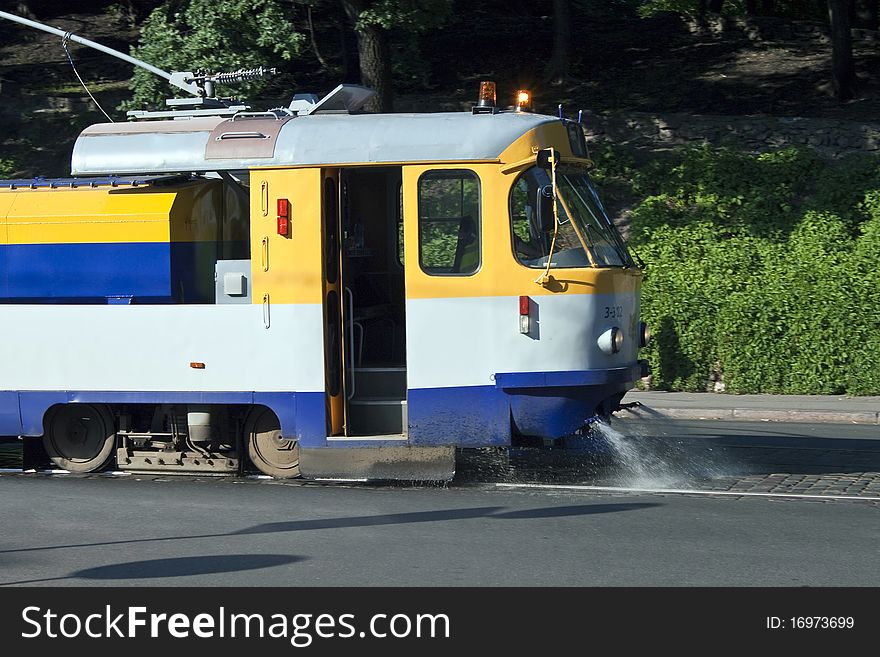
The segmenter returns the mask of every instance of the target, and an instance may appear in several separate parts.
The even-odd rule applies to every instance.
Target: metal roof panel
[[[559,121],[556,117],[526,113],[473,114],[468,112],[450,113],[390,114],[320,114],[297,117],[285,123],[278,134],[273,157],[205,159],[206,148],[216,121],[157,121],[135,124],[137,128],[127,130],[118,124],[98,124],[84,130],[76,141],[72,158],[72,175],[157,173],[246,169],[255,166],[267,166],[378,163],[387,162],[485,160],[497,159],[503,151],[520,137],[539,125]]]

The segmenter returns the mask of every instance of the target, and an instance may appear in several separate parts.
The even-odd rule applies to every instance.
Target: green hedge
[[[627,180],[634,199],[630,240],[635,251],[647,265],[642,294],[642,314],[655,333],[645,356],[651,361],[655,388],[693,391],[712,390],[715,381],[723,381],[727,392],[803,394],[880,394],[877,359],[880,354],[880,157],[854,156],[836,163],[824,162],[809,150],[789,149],[756,155],[707,146],[685,149],[641,167],[607,149],[596,152],[600,182]]]
[[[10,159],[6,159],[0,158],[0,179],[10,178],[16,170],[16,165],[14,161]]]

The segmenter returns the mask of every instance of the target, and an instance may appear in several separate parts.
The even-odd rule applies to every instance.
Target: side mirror
[[[543,185],[536,190],[536,210],[538,229],[542,232],[547,232],[552,231],[555,227],[555,220],[553,210],[553,190],[552,185]]]
[[[550,171],[555,163],[554,151],[550,148],[538,150],[536,158],[536,163],[539,168]]]

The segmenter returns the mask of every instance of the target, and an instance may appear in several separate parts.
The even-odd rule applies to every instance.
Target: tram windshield
[[[535,268],[545,268],[552,248],[551,268],[589,267],[633,267],[633,262],[620,235],[609,218],[586,172],[576,167],[559,167],[556,171],[558,232],[552,217],[552,183],[548,172],[536,166],[525,171],[513,186],[510,201],[514,253],[522,264]],[[557,237],[553,245],[554,231]]]

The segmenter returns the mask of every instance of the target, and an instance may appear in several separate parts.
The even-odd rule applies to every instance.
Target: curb
[[[790,422],[857,424],[876,425],[880,424],[880,413],[874,412],[844,411],[775,410],[748,409],[742,408],[720,409],[669,408],[650,406],[651,410],[664,417],[676,419],[725,420],[769,421]],[[630,411],[637,415],[652,415],[644,412],[644,407]]]

